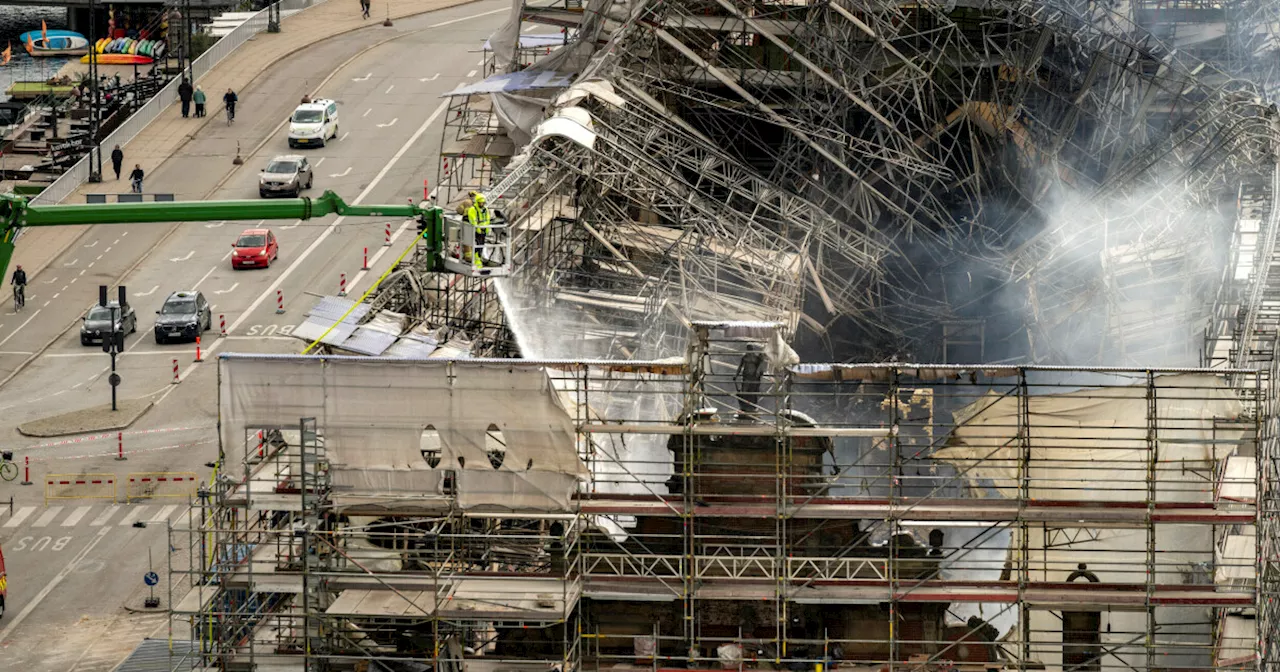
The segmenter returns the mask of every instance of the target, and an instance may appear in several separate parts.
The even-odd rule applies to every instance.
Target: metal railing
[[[191,64],[192,81],[198,81],[235,50],[257,34],[267,29],[269,8],[264,8],[217,41]],[[159,116],[164,110],[178,99],[177,89],[182,78],[175,78],[169,82],[113,132],[101,141],[100,146],[107,147],[118,145],[124,146]],[[90,178],[90,158],[87,154],[33,199],[33,203],[54,204],[64,200]],[[326,0],[282,0],[275,5],[281,11],[303,10],[320,4]]]

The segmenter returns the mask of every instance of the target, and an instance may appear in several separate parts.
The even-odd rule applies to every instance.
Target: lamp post
[[[100,96],[97,51],[95,47],[96,23],[96,5],[95,0],[89,0],[89,75],[91,91],[89,109],[90,132],[89,145],[89,182],[98,183],[102,181],[102,172],[101,149],[99,142],[99,122]],[[55,112],[54,123],[56,129],[57,120]]]
[[[188,82],[193,86],[195,80],[194,76],[192,48],[191,11],[190,0],[183,0],[183,19],[184,41],[186,53],[187,77]]]

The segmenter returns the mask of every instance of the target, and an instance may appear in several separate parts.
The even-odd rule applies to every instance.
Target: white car
[[[338,136],[339,128],[338,106],[334,100],[320,99],[309,103],[299,104],[290,119],[288,137],[289,146],[293,148],[307,146],[323,147],[328,139]]]

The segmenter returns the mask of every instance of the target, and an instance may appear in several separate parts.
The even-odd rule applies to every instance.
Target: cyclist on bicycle
[[[13,285],[15,294],[15,299],[20,306],[25,303],[25,287],[27,284],[27,276],[21,265],[17,265],[11,277],[11,284]]]
[[[229,121],[234,121],[235,109],[238,98],[235,92],[229,87],[223,97],[224,104],[226,109]]]

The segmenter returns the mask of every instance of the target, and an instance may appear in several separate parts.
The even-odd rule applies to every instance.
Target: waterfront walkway
[[[361,19],[358,1],[353,0],[328,0],[323,3],[284,18],[279,33],[260,33],[228,56],[204,77],[196,82],[208,95],[208,113],[206,119],[182,119],[179,104],[174,103],[125,147],[125,174],[137,163],[150,175],[162,170],[175,157],[188,158],[182,150],[195,140],[196,131],[212,123],[225,124],[221,98],[228,87],[241,93],[277,63],[294,54],[336,36],[368,27],[370,45],[399,33],[395,28],[385,28],[380,25],[388,16],[394,20],[441,9],[466,4],[470,0],[378,0],[374,2],[371,19]],[[28,230],[23,235],[15,253],[14,262],[23,265],[29,276],[37,275],[86,231],[86,226],[62,226]],[[103,146],[103,183],[83,185],[63,202],[70,204],[85,203],[85,193],[115,193],[128,190],[125,181],[114,181],[109,160],[111,147]],[[191,192],[178,195],[182,201],[206,198],[208,177],[193,181]],[[211,163],[225,165],[222,175],[229,175],[235,167],[221,155],[212,156],[202,150],[199,154]],[[245,137],[243,153],[247,156],[264,134],[259,131],[257,138]],[[296,84],[314,89],[325,74],[313,80]],[[249,136],[260,124],[244,125],[244,135]],[[247,101],[242,101],[238,116],[248,116]],[[226,155],[235,156],[235,146],[226,147]],[[289,101],[297,102],[291,93],[281,92]]]

